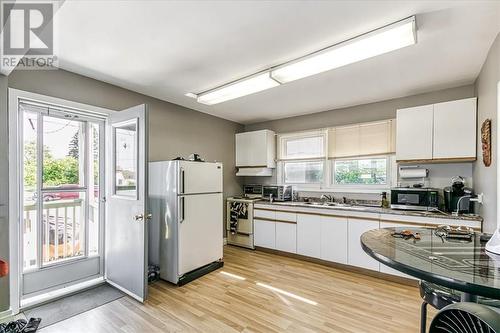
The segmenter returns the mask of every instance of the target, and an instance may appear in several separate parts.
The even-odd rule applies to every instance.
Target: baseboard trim
[[[13,311],[12,313],[12,309],[7,309],[9,310],[1,311],[0,314],[0,321],[1,323],[4,319],[14,316]]]
[[[99,277],[79,283],[42,294],[23,299],[21,301],[20,311],[24,311],[37,306],[50,302],[84,291],[95,287],[106,282],[103,277]]]
[[[351,272],[362,274],[392,282],[410,286],[418,287],[418,280],[415,280],[374,271],[367,269],[338,263],[330,262],[325,260],[319,259],[297,254],[282,251],[260,247],[255,247],[255,250],[301,260],[325,266]]]
[[[224,246],[228,244],[227,241],[227,237],[224,237],[223,240],[223,244]]]

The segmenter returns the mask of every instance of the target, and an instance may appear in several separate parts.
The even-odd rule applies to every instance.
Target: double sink
[[[273,204],[282,205],[300,206],[305,207],[331,208],[335,209],[358,210],[364,211],[371,210],[372,210],[376,207],[372,207],[353,205],[344,203],[330,202],[273,202]]]

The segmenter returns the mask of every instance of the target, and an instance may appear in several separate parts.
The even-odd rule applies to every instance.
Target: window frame
[[[279,160],[282,161],[312,160],[325,159],[328,151],[327,146],[328,143],[327,138],[327,134],[325,130],[317,130],[313,131],[301,132],[294,133],[280,134],[278,135],[279,153]],[[290,140],[297,140],[311,138],[315,137],[321,137],[323,144],[323,154],[316,156],[309,156],[298,158],[292,158],[285,156],[286,150],[286,142]]]
[[[280,163],[282,171],[282,179],[281,177],[282,184],[288,185],[292,185],[303,188],[307,187],[308,188],[321,188],[322,184],[324,184],[325,181],[326,171],[327,173],[325,159],[321,158],[323,159],[308,159],[284,160]],[[285,164],[288,163],[299,163],[301,162],[320,162],[322,165],[323,169],[323,173],[321,181],[313,183],[309,182],[299,182],[301,183],[293,182],[286,182],[285,177],[286,177],[285,172]]]
[[[277,135],[278,160],[277,159],[276,177],[277,183],[281,185],[292,185],[298,191],[308,191],[350,193],[378,193],[389,190],[397,181],[397,166],[395,157],[395,153],[382,154],[378,155],[363,155],[348,157],[328,158],[329,146],[329,131],[331,128],[320,129],[280,134]],[[334,171],[334,164],[336,160],[353,160],[368,159],[371,158],[387,158],[387,184],[335,184]],[[299,162],[301,161],[319,161],[323,162],[323,180],[319,183],[293,183],[285,182],[285,162]],[[323,140],[323,153],[321,157],[301,158],[287,158],[285,146],[287,140],[305,138],[321,136]]]

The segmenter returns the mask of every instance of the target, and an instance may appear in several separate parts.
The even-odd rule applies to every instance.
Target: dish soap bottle
[[[387,198],[387,192],[383,191],[385,192],[382,192],[382,196],[381,207],[384,208],[389,208],[389,202]]]

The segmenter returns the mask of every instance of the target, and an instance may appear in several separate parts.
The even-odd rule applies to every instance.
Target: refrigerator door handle
[[[180,197],[179,202],[180,210],[179,223],[182,223],[184,220],[185,208],[184,210],[185,204],[185,199],[184,197]]]
[[[180,193],[183,194],[184,194],[185,190],[185,172],[184,168],[181,167],[180,170]]]

